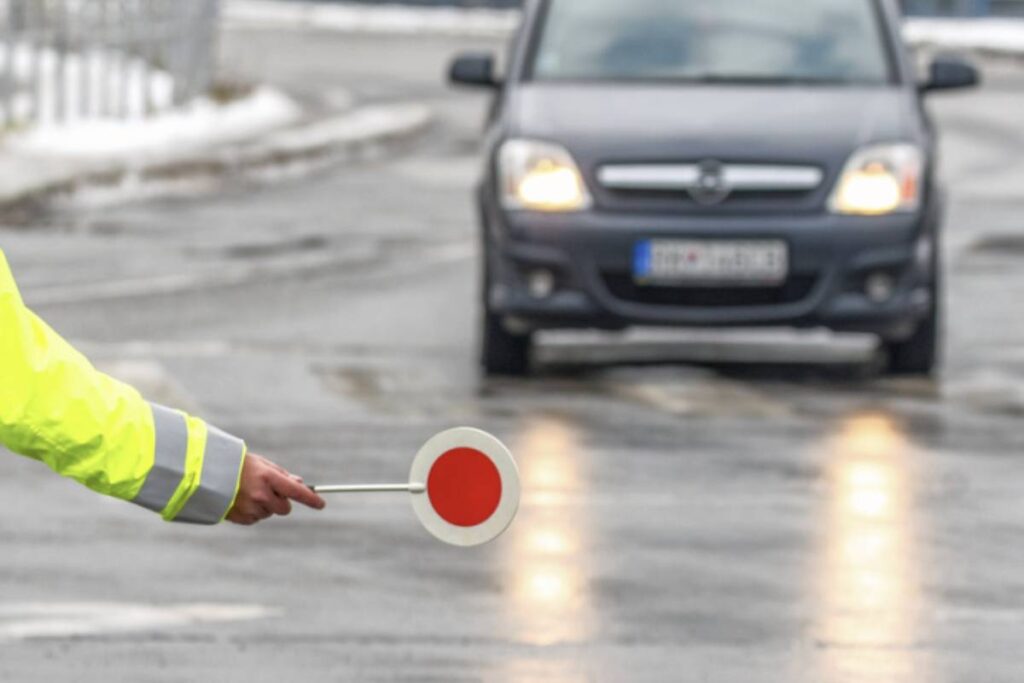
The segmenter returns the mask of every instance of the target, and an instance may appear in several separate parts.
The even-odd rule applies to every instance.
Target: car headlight
[[[499,179],[502,204],[506,209],[522,209],[551,212],[579,211],[588,208],[592,201],[578,166],[566,149],[555,144],[525,140],[509,140],[501,146],[498,156]]]
[[[899,212],[914,212],[920,207],[921,177],[923,170],[923,161],[920,149],[913,144],[886,144],[863,148],[850,157],[829,200],[829,207],[832,212],[841,214],[875,216]]]

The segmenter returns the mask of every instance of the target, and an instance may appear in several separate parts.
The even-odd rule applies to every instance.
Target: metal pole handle
[[[422,483],[409,483],[407,484],[379,484],[357,485],[331,485],[309,486],[313,491],[320,494],[345,493],[393,492],[407,492],[413,494],[420,494],[426,492],[426,486]]]

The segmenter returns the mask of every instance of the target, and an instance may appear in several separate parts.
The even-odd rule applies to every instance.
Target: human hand
[[[291,511],[291,501],[295,501],[317,510],[325,508],[326,502],[302,482],[302,478],[288,472],[283,468],[260,456],[248,452],[245,457],[242,467],[240,486],[235,502],[226,519],[231,522],[242,525],[251,525],[275,515],[288,515]]]

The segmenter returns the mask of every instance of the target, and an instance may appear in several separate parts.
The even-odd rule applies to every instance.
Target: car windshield
[[[549,0],[532,67],[532,78],[542,80],[674,80],[701,82],[776,83],[888,83],[891,77],[876,0],[749,0],[742,2],[726,0]]]

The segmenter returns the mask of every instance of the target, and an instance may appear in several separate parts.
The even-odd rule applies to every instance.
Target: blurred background
[[[618,334],[571,331],[539,334],[530,377],[487,377],[478,369],[482,257],[474,189],[485,166],[480,150],[494,92],[453,88],[447,81],[450,60],[466,51],[504,56],[520,18],[517,2],[417,0],[402,4],[268,0],[5,0],[0,8],[0,243],[30,306],[106,371],[135,385],[150,399],[199,413],[311,481],[399,481],[422,442],[441,428],[466,424],[494,431],[517,455],[523,481],[523,508],[507,535],[470,551],[438,546],[420,529],[406,501],[385,496],[334,500],[323,514],[301,512],[255,529],[174,527],[120,502],[104,500],[22,458],[0,457],[0,680],[176,680],[691,681],[1017,681],[1024,630],[1022,469],[1024,390],[1024,45],[1024,0],[905,0],[902,34],[920,61],[952,53],[980,70],[982,86],[923,99],[937,129],[947,205],[943,231],[946,314],[944,364],[935,377],[888,377],[874,341],[811,330],[681,329]]]

